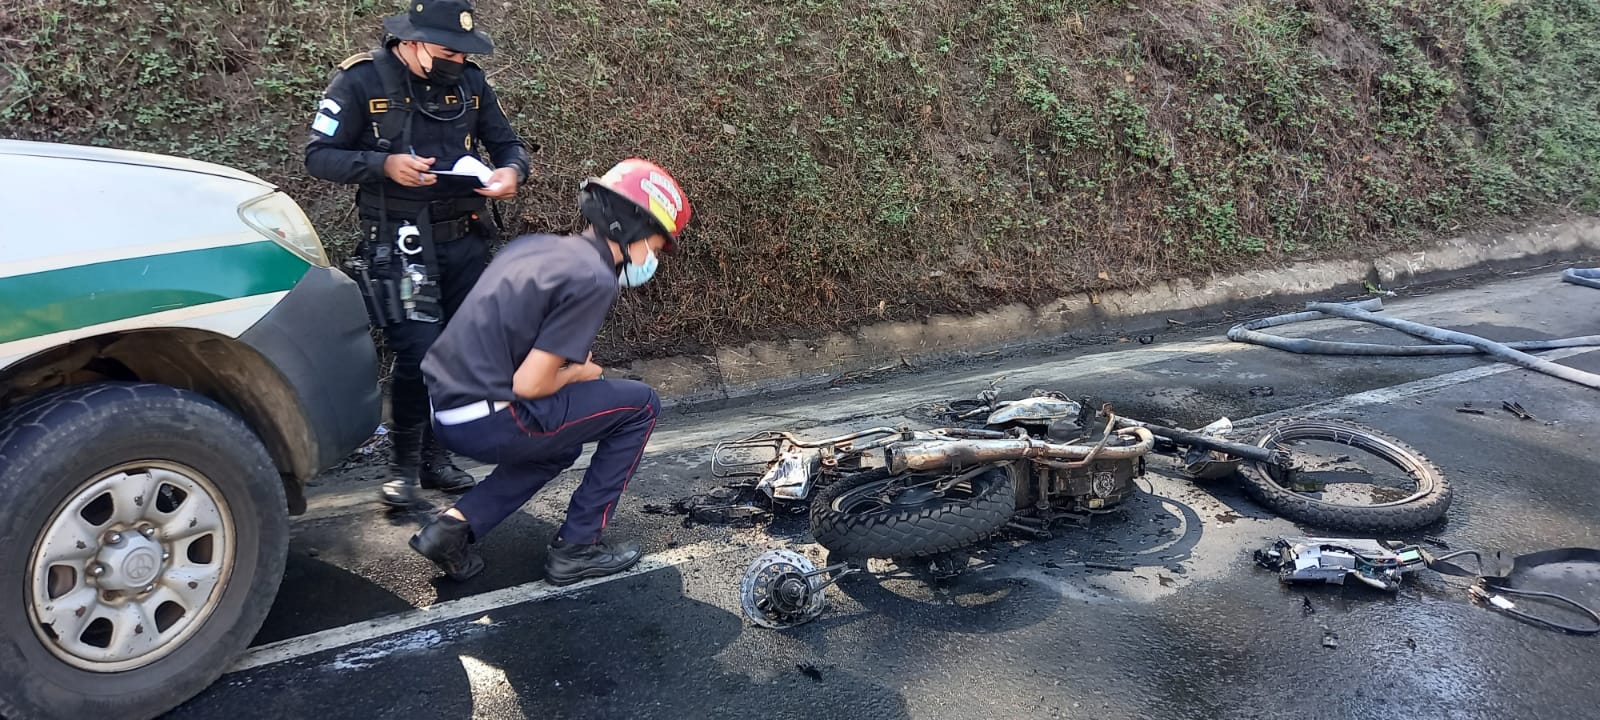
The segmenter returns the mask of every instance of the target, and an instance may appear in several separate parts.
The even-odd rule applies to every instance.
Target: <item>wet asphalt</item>
[[[738,610],[738,581],[746,565],[768,547],[787,547],[824,560],[797,518],[752,528],[683,525],[681,517],[644,510],[722,483],[708,472],[709,444],[764,429],[797,429],[812,435],[927,419],[926,402],[970,397],[996,377],[1009,395],[1040,387],[1111,402],[1120,414],[1194,427],[1224,415],[1236,421],[1304,407],[1383,430],[1426,453],[1454,483],[1455,500],[1444,523],[1402,539],[1434,549],[1503,549],[1516,553],[1566,546],[1600,547],[1600,503],[1594,466],[1600,393],[1519,368],[1419,392],[1395,391],[1367,405],[1340,398],[1491,365],[1476,357],[1407,359],[1308,357],[1226,343],[1222,328],[1163,328],[1148,346],[1134,340],[922,371],[710,411],[667,414],[608,534],[639,539],[648,553],[693,558],[549,599],[518,603],[227,675],[168,717],[721,718],[1599,718],[1600,636],[1574,637],[1530,626],[1470,603],[1463,581],[1424,572],[1393,595],[1357,586],[1284,586],[1250,557],[1280,535],[1319,534],[1270,515],[1228,481],[1200,485],[1178,478],[1167,460],[1152,460],[1140,493],[1115,514],[1040,541],[1007,536],[980,548],[968,573],[941,585],[903,578],[847,578],[828,591],[829,609],[813,623],[778,632],[750,625]],[[422,516],[386,514],[365,498],[376,485],[344,476],[320,480],[309,515],[297,520],[283,589],[256,644],[263,645],[525,584],[540,589],[543,544],[554,531],[579,467],[506,522],[481,547],[490,568],[467,584],[442,580],[404,545]],[[1389,314],[1506,340],[1600,333],[1600,292],[1563,284],[1546,273],[1386,300]],[[1383,343],[1391,332],[1340,321],[1285,329],[1285,333]],[[1565,568],[1564,586],[1600,607],[1600,568]],[[1562,363],[1600,373],[1600,350]],[[1535,418],[1523,421],[1498,408],[1503,399],[1518,400]],[[1089,568],[1085,561],[1125,566],[1127,571]],[[1469,403],[1484,415],[1456,412]]]

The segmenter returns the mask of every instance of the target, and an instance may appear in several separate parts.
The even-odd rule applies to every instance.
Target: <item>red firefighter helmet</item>
[[[595,186],[604,188],[636,205],[658,224],[667,238],[666,251],[671,251],[692,214],[691,206],[679,183],[658,165],[639,158],[630,158],[615,165],[601,177],[588,179],[584,184],[585,190]]]

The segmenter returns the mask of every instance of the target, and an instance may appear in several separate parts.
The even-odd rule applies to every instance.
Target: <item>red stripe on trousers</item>
[[[536,432],[528,430],[521,420],[514,405],[509,408],[513,418],[520,430],[529,436],[550,436],[558,433],[570,426],[608,415],[616,412],[637,411],[644,408],[632,407],[615,408],[590,415],[580,419],[567,422],[552,431],[544,432]]]
[[[633,463],[629,468],[622,487],[619,492],[619,496],[626,491],[629,480],[636,469],[655,426],[657,418],[652,414],[650,425],[645,434],[644,440]],[[602,521],[600,530],[602,533],[608,522],[610,512],[614,503],[608,503],[602,514]],[[597,532],[594,542],[599,543],[600,536]]]

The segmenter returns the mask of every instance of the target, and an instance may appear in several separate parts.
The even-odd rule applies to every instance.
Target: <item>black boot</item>
[[[388,478],[380,490],[380,501],[391,507],[405,509],[418,505],[421,499],[418,494],[421,452],[419,433],[414,430],[397,429],[390,431],[392,446]]]
[[[583,579],[603,577],[627,570],[636,564],[642,556],[638,543],[631,541],[614,544],[604,542],[588,545],[566,543],[557,538],[550,544],[544,568],[546,582],[559,586],[569,585]]]
[[[437,565],[451,579],[458,582],[468,580],[483,570],[484,562],[472,547],[472,532],[469,524],[442,513],[411,537],[409,544],[411,548]]]
[[[462,493],[476,485],[476,479],[453,463],[449,452],[428,429],[424,434],[426,438],[420,474],[420,484],[422,488],[439,490],[448,493]]]

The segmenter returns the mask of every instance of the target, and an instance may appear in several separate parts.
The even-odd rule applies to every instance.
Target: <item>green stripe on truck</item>
[[[309,263],[274,242],[260,242],[148,256],[76,266],[11,277],[0,278],[0,344],[159,312],[292,289],[310,267]]]

